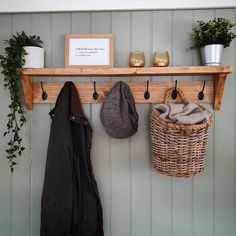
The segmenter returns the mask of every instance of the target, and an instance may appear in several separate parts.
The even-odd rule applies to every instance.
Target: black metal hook
[[[177,85],[178,83],[176,79],[175,83],[175,87],[173,91],[172,92],[171,96],[174,101],[176,99],[178,94],[177,89]]]
[[[94,88],[93,99],[96,100],[98,99],[99,95],[96,90],[96,81],[94,81],[93,84],[94,84]]]
[[[149,80],[147,80],[147,86],[146,90],[144,94],[144,97],[147,101],[150,97],[149,88]]]
[[[41,96],[43,100],[47,100],[48,96],[44,89],[43,88],[43,83],[41,80],[41,85],[42,95]]]
[[[203,86],[203,87],[201,91],[199,92],[198,97],[199,100],[203,100],[204,98],[204,94],[205,84],[205,80]]]

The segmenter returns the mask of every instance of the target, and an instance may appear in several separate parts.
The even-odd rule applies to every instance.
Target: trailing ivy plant
[[[22,67],[25,63],[25,58],[26,53],[23,47],[26,46],[34,46],[41,47],[42,42],[39,36],[34,35],[29,37],[24,31],[13,36],[9,39],[4,42],[8,45],[5,49],[5,55],[0,55],[0,65],[2,68],[2,73],[4,76],[4,88],[9,89],[10,95],[9,113],[7,115],[8,120],[7,123],[7,128],[3,135],[9,137],[8,145],[6,150],[6,157],[9,161],[11,173],[12,171],[13,173],[14,167],[17,163],[16,158],[21,155],[25,148],[22,144],[21,129],[26,122],[26,118],[24,113],[24,109],[21,101],[20,92],[20,80],[21,72],[17,69]]]
[[[197,26],[193,28],[192,36],[192,40],[193,40],[191,49],[204,47],[205,45],[214,44],[221,44],[225,47],[223,48],[229,47],[232,40],[236,37],[235,33],[231,32],[232,28],[236,25],[236,22],[233,22],[228,19],[219,17],[206,22],[204,21],[197,21]]]

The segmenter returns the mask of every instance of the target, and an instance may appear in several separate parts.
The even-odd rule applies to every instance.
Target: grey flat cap
[[[114,138],[121,139],[127,138],[131,136],[137,132],[138,126],[138,115],[136,111],[134,98],[131,91],[129,87],[125,82],[119,81],[114,86],[108,94],[107,93],[106,99],[102,106],[100,113],[100,117],[103,125],[107,134]]]

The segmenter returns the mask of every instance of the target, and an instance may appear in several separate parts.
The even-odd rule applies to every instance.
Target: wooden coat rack
[[[188,100],[195,102],[213,103],[214,110],[219,110],[222,102],[225,81],[228,74],[232,72],[232,66],[191,66],[187,67],[154,67],[132,68],[63,68],[21,69],[22,77],[21,77],[26,108],[32,111],[34,103],[55,103],[57,97],[64,83],[60,82],[43,82],[43,89],[47,92],[48,96],[47,100],[42,100],[42,91],[40,82],[33,82],[33,77],[113,77],[136,76],[185,76],[208,75],[213,76],[213,80],[206,82],[204,91],[205,95],[203,100],[198,100],[198,93],[202,90],[203,82],[195,81],[178,81],[178,85],[184,92]],[[174,87],[174,82],[150,82],[149,86],[150,98],[147,100],[143,97],[146,90],[146,82],[128,82],[137,103],[157,103],[162,102],[164,94],[167,88]],[[74,84],[76,84],[82,103],[94,103],[103,102],[107,93],[112,87],[114,83],[108,82],[100,82],[96,83],[96,89],[99,95],[97,100],[93,100],[93,94],[94,88],[92,82],[79,82]]]

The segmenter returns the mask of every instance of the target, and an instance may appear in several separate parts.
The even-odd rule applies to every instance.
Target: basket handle
[[[165,104],[170,102],[170,100],[172,92],[175,88],[173,87],[174,88],[170,88],[166,90],[164,97],[163,103]],[[185,96],[183,91],[179,88],[177,88],[177,93],[179,96],[182,102],[188,102],[188,101]]]

